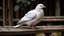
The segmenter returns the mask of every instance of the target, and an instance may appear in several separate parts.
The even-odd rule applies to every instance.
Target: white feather
[[[45,8],[45,6],[43,4],[38,4],[34,10],[32,10],[25,14],[25,16],[23,18],[21,18],[21,20],[18,22],[18,25],[16,25],[15,27],[18,27],[21,26],[20,24],[26,24],[26,25],[31,26],[31,25],[35,25],[38,23],[42,20],[42,17],[44,16],[44,10],[42,8]],[[18,25],[19,25],[19,26]]]

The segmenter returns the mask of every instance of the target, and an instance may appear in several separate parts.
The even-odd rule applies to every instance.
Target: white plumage
[[[27,12],[23,18],[21,18],[21,19],[17,24],[19,25],[14,26],[14,28],[19,27],[23,24],[25,24],[29,26],[32,26],[30,25],[34,26],[41,21],[43,16],[44,16],[44,11],[45,10],[41,9],[46,7],[42,4],[38,4],[35,9],[28,12]]]

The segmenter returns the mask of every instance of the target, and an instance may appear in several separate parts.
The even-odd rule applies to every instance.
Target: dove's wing
[[[18,23],[26,22],[31,20],[35,18],[36,16],[36,15],[35,11],[31,11],[26,14],[25,15]]]

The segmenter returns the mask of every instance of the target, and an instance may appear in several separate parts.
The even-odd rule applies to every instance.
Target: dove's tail
[[[21,26],[22,25],[17,25],[12,28],[17,28]]]
[[[17,23],[17,25],[13,27],[16,28],[17,28],[24,25],[23,23]]]

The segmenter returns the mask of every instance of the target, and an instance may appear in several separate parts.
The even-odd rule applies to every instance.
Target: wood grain
[[[64,32],[64,26],[58,25],[60,26],[35,26],[39,29],[33,29],[29,28],[31,29],[28,28],[30,27],[26,28],[28,26],[23,26],[19,28],[14,28],[10,26],[9,28],[9,26],[1,27],[0,28],[0,35],[4,35],[2,34],[7,35],[20,34],[35,34],[39,33],[52,32]],[[24,28],[23,29],[23,27],[24,27]]]

